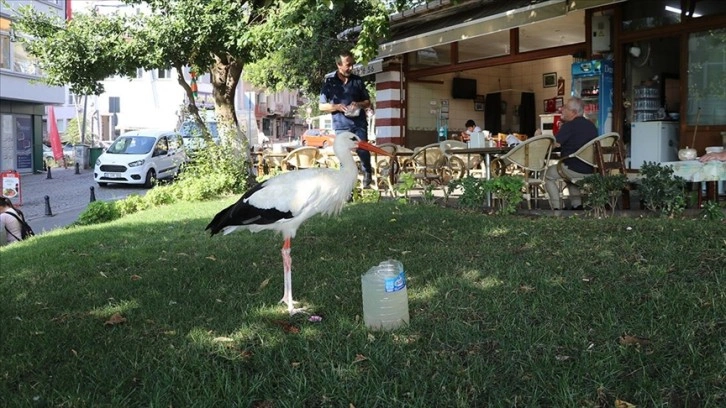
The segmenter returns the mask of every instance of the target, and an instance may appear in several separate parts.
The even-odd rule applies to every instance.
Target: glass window
[[[10,37],[4,34],[0,34],[0,68],[6,69],[10,69]]]
[[[681,0],[648,0],[648,7],[643,7],[642,2],[638,2],[630,1],[623,4],[623,20],[622,27],[624,31],[632,31],[657,27],[681,23]],[[726,13],[726,2],[719,0],[700,0],[687,2],[694,6],[692,10],[686,10],[686,13],[696,18]]]
[[[17,72],[29,75],[40,76],[42,73],[37,63],[28,53],[20,42],[12,43],[13,52],[12,59],[13,65],[12,69]]]
[[[157,78],[160,79],[168,79],[172,78],[171,74],[172,76],[171,70],[170,68],[167,68],[163,69],[158,69],[158,73]]]
[[[510,51],[509,30],[504,30],[498,32],[461,41],[458,44],[458,58],[459,62],[463,62],[505,55],[508,55]]]
[[[687,124],[695,125],[697,116],[699,116],[698,125],[721,125],[726,124],[726,57],[726,29],[718,29],[704,32],[694,33],[689,36],[688,47],[688,99]],[[698,114],[700,108],[700,117]]]
[[[452,64],[451,63],[451,48],[450,43],[438,46],[430,47],[408,53],[407,55],[409,66],[412,70]]]

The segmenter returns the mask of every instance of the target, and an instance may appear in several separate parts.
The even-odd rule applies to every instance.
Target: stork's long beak
[[[389,156],[390,157],[394,157],[391,153],[384,150],[376,146],[364,141],[359,141],[357,145],[357,148],[363,149],[381,155]]]

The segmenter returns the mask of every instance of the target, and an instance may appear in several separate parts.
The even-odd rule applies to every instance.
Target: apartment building
[[[18,39],[19,34],[12,29],[11,23],[18,7],[29,5],[41,11],[65,17],[70,9],[70,0],[17,0],[10,2],[0,3],[0,171],[15,170],[21,173],[29,173],[42,170],[43,166],[42,153],[42,144],[46,128],[43,121],[46,113],[46,106],[64,103],[64,88],[48,86],[38,82],[44,74],[39,66],[27,53]]]

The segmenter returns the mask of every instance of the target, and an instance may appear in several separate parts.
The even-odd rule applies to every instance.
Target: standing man
[[[560,126],[556,139],[555,148],[559,147],[561,156],[564,157],[577,151],[584,145],[598,136],[598,131],[594,124],[584,116],[584,102],[579,98],[573,97],[567,101],[562,110],[561,119],[564,124]],[[557,166],[550,166],[547,170],[545,177],[545,185],[551,209],[559,209],[560,203],[558,181],[562,179],[557,170]],[[564,171],[573,178],[582,178],[593,173],[593,167],[577,158],[569,158],[564,163]],[[581,210],[582,206],[580,191],[576,184],[566,182],[570,197],[572,209]]]
[[[319,102],[319,111],[332,114],[333,126],[336,135],[346,131],[353,133],[362,141],[367,141],[367,120],[366,111],[370,106],[370,98],[362,78],[352,73],[352,68],[356,64],[353,56],[350,52],[346,51],[339,54],[336,58],[337,70],[332,77],[326,78],[321,91]],[[364,173],[363,188],[369,188],[372,180],[372,172],[370,152],[358,148],[357,153],[361,161]]]

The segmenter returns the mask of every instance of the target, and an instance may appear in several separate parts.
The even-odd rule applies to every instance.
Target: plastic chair
[[[519,174],[523,176],[525,184],[525,192],[523,196],[527,201],[528,208],[531,209],[531,200],[534,195],[535,201],[538,197],[539,188],[543,186],[545,182],[545,175],[555,140],[554,136],[538,136],[524,141],[514,147],[508,152],[501,156],[494,159],[491,164],[492,172],[495,176],[500,176],[506,174],[510,174],[514,175]]]

